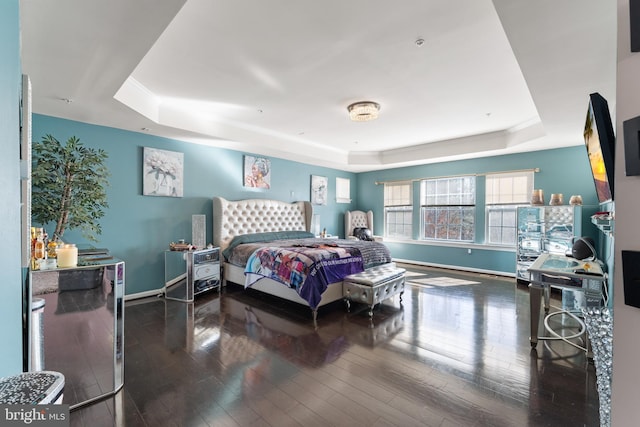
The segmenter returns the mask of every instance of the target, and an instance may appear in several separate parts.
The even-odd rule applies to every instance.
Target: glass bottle
[[[36,269],[39,269],[41,261],[45,259],[46,255],[44,240],[43,228],[38,229],[37,239],[34,246],[34,256],[36,263]]]
[[[36,269],[35,256],[35,246],[37,239],[37,234],[36,227],[31,227],[31,240],[30,251],[31,265],[31,269],[34,270]]]
[[[50,259],[56,258],[56,252],[58,245],[58,244],[54,238],[52,241],[51,239],[47,245],[47,254]]]
[[[36,227],[31,227],[31,231],[30,229],[31,235],[31,249],[32,257],[35,247],[35,243],[37,239],[37,234]]]

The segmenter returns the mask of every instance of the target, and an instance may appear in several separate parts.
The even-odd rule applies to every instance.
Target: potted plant
[[[44,226],[50,223],[56,223],[52,238],[62,238],[66,229],[79,229],[84,237],[92,241],[97,241],[97,237],[102,231],[98,220],[104,216],[104,209],[108,207],[105,187],[108,186],[109,171],[104,163],[108,156],[104,150],[85,147],[76,136],[71,136],[64,145],[51,135],[46,135],[41,142],[35,142],[32,147],[32,194],[31,199],[32,221]]]

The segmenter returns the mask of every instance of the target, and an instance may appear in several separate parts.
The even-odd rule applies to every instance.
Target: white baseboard
[[[511,273],[507,272],[473,268],[469,267],[464,267],[458,266],[424,262],[412,260],[407,260],[394,258],[393,261],[400,263],[417,265],[431,267],[441,268],[460,271],[502,276],[516,278],[515,273]]]
[[[183,280],[186,280],[187,274],[188,273],[184,273],[167,282],[166,285],[168,287]]]
[[[485,274],[503,276],[516,278],[515,274],[506,272],[472,268],[441,264],[424,262],[412,260],[407,260],[394,258],[393,261],[398,263],[409,264],[431,267],[441,268],[466,272],[471,272]],[[164,288],[157,288],[159,289],[140,292],[138,293],[125,295],[124,300],[129,301],[150,297],[156,297],[164,294]]]
[[[158,288],[160,289],[146,291],[133,294],[127,294],[124,298],[125,302],[138,299],[150,297],[156,297],[160,296],[164,294],[164,288]]]

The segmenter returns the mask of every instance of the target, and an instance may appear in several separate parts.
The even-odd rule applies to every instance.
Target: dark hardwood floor
[[[533,351],[529,342],[529,304],[527,287],[516,284],[515,279],[409,266],[408,283],[401,307],[398,296],[376,307],[372,323],[364,306],[356,305],[349,314],[341,302],[320,309],[316,330],[308,309],[233,286],[200,296],[191,304],[157,298],[127,302],[125,310],[125,386],[117,396],[71,412],[71,426],[363,426],[597,426],[599,422],[595,370],[581,351],[560,341],[541,341]]]

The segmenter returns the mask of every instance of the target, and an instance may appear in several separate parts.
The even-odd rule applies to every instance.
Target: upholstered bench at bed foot
[[[343,295],[349,311],[351,301],[362,303],[369,305],[369,316],[373,317],[373,309],[375,305],[398,294],[400,295],[400,303],[402,303],[402,294],[404,293],[405,279],[405,269],[397,267],[395,263],[390,263],[370,268],[362,272],[351,275],[344,278],[343,287]]]

